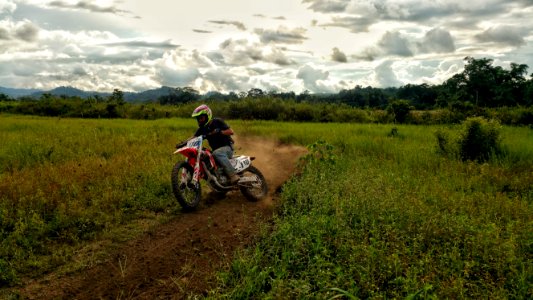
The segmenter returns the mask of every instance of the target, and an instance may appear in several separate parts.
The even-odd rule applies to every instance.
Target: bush
[[[489,159],[494,155],[498,155],[502,154],[500,134],[500,126],[499,122],[493,120],[489,121],[481,117],[473,117],[467,119],[463,124],[462,130],[457,136],[440,130],[435,133],[437,140],[437,152],[443,155],[460,158],[464,161],[468,160],[481,162]]]
[[[498,122],[494,121],[488,121],[480,117],[468,118],[464,123],[464,130],[459,142],[460,148],[460,155],[463,160],[468,160],[485,161],[489,159],[492,154],[498,154],[500,151],[500,134],[499,130],[500,126]]]
[[[457,139],[452,138],[449,133],[440,130],[435,133],[435,135],[437,139],[437,152],[442,155],[451,157],[456,158],[458,155]]]
[[[394,120],[399,123],[405,123],[406,120],[409,113],[413,108],[407,100],[398,100],[391,102],[387,108],[387,112],[394,116]]]

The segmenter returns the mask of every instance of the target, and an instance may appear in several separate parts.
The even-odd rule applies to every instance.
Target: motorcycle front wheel
[[[186,162],[181,162],[175,164],[172,170],[171,175],[171,180],[173,193],[177,200],[184,210],[188,211],[193,210],[197,207],[200,201],[201,193],[201,187],[199,183],[195,185],[191,183],[193,175],[193,167]],[[184,180],[182,180],[182,176],[184,176]]]
[[[268,188],[267,183],[262,173],[258,169],[253,166],[250,166],[240,174],[241,178],[253,178],[253,180],[244,182],[243,183],[239,183],[239,187],[242,194],[250,201],[257,201],[262,199],[266,196],[268,192]]]

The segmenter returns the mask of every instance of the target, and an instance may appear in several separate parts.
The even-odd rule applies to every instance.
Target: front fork
[[[193,174],[192,178],[190,182],[188,182],[187,170],[185,169],[182,170],[181,181],[182,184],[186,184],[190,187],[197,187],[199,183],[200,177],[200,159],[201,153],[202,152],[198,151],[198,156],[195,163],[194,168]],[[185,162],[188,162],[188,158],[186,158]]]

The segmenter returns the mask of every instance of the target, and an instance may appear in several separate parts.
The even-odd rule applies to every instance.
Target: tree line
[[[188,87],[171,88],[169,93],[147,102],[134,104],[125,101],[123,92],[117,89],[108,97],[96,96],[87,98],[60,96],[44,94],[38,99],[23,97],[16,100],[0,94],[0,112],[49,116],[92,118],[122,118],[149,119],[175,117],[188,117],[190,113],[199,102],[209,103],[216,111],[217,115],[230,119],[253,119],[287,121],[328,122],[356,122],[429,124],[458,123],[472,116],[481,116],[499,120],[502,124],[519,125],[533,125],[533,77],[526,78],[528,65],[511,63],[509,70],[494,65],[491,59],[475,59],[467,56],[465,70],[453,76],[440,85],[410,84],[397,88],[378,88],[358,86],[335,94],[313,94],[307,91],[299,94],[292,92],[266,92],[255,87],[247,92],[225,94],[217,92],[212,92],[202,95],[195,89]]]

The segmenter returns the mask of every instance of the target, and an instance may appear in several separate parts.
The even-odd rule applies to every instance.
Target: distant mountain
[[[171,94],[175,91],[175,88],[164,86],[162,86],[162,87],[141,92],[137,93],[125,93],[124,97],[127,102],[137,103],[142,102],[152,101],[156,101],[159,97],[164,96]]]
[[[16,98],[25,96],[29,96],[34,93],[39,92],[42,90],[34,89],[18,89],[12,88],[0,87],[0,94],[4,94],[12,98]]]
[[[106,93],[86,91],[71,87],[66,87],[62,86],[64,87],[60,87],[47,91],[39,91],[31,94],[32,97],[36,97],[36,98],[40,97],[44,94],[49,94],[57,96],[77,97],[84,98],[89,98],[89,97],[97,95],[102,97],[106,97],[110,95],[110,93]]]
[[[12,98],[17,98],[25,96],[35,98],[39,98],[44,94],[50,94],[56,96],[78,97],[86,99],[87,98],[96,96],[107,97],[112,94],[92,91],[85,91],[71,87],[62,86],[62,87],[55,88],[47,91],[35,89],[19,89],[0,87],[0,94],[4,94]],[[159,88],[138,92],[124,92],[124,98],[127,102],[138,103],[152,101],[156,101],[159,97],[171,94],[175,92],[175,88],[163,86]]]

